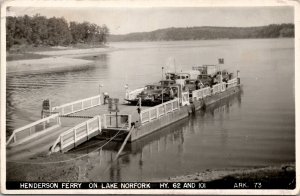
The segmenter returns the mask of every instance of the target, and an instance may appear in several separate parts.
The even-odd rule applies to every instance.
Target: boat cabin
[[[191,69],[199,71],[201,76],[208,76],[208,75],[212,76],[216,74],[218,70],[218,66],[216,65],[204,65],[200,66],[195,66]]]
[[[167,79],[169,80],[162,80],[160,81],[160,85],[163,87],[167,87],[175,84],[176,82],[173,80]]]
[[[158,83],[156,84],[149,84],[145,86],[145,90],[149,91],[154,90],[161,90],[162,88],[162,86]]]
[[[199,72],[195,70],[187,70],[189,71],[185,71],[176,73],[172,72],[166,73],[166,80],[174,80],[185,79],[183,80],[190,79],[197,79],[197,77],[199,74]]]

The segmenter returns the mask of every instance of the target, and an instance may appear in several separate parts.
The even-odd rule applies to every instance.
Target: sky
[[[164,7],[142,8],[87,8],[69,8],[25,7],[13,7],[9,8],[10,14],[18,16],[39,14],[48,17],[63,17],[68,21],[74,21],[81,22],[86,21],[100,25],[106,24],[110,30],[110,34],[123,34],[135,32],[145,32],[163,28],[174,27],[212,26],[243,27],[269,25],[267,24],[294,23],[294,13],[292,7],[282,6],[276,7],[193,7],[187,7],[183,8],[177,7],[168,8]]]

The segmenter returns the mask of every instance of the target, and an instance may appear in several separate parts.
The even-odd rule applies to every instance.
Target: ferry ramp
[[[7,160],[17,160],[29,158],[38,155],[46,155],[53,149],[53,145],[58,144],[62,141],[68,145],[64,151],[71,149],[95,136],[100,134],[103,129],[111,130],[115,130],[118,128],[109,125],[116,124],[115,113],[109,114],[107,104],[101,104],[100,94],[97,103],[92,104],[92,100],[86,108],[83,103],[92,99],[95,99],[95,97],[85,99],[84,101],[80,100],[75,102],[66,104],[61,107],[59,106],[54,108],[51,115],[47,117],[15,130],[7,142],[7,147],[6,154]],[[133,106],[121,104],[117,107],[119,108],[118,117],[122,114],[129,116],[130,114],[130,122],[134,122],[139,120],[139,116],[137,110],[137,106]],[[63,108],[67,111],[67,107],[71,107],[74,109],[75,104],[79,103],[81,103],[82,108],[67,112],[60,112],[55,111],[55,108]],[[130,125],[127,124],[125,131],[129,131]],[[66,133],[63,138],[60,136]],[[121,125],[124,129],[124,125]]]

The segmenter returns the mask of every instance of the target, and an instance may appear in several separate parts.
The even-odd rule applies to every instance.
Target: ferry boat
[[[233,73],[229,73],[225,70],[220,71],[220,65],[203,65],[201,66],[195,66],[190,70],[178,72],[169,72],[165,73],[165,79],[153,84],[149,84],[144,87],[130,92],[127,90],[125,99],[130,105],[134,105],[153,106],[169,101],[177,97],[180,97],[181,93],[188,92],[190,100],[192,97],[193,91],[201,89],[225,82],[226,83],[233,78]]]

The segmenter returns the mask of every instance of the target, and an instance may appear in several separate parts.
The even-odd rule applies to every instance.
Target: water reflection
[[[174,154],[177,160],[182,167],[185,167],[187,161],[184,155],[191,153],[191,149],[185,144],[190,142],[188,138],[197,136],[203,139],[197,142],[205,144],[203,128],[205,129],[206,124],[210,124],[213,121],[217,120],[222,123],[225,119],[221,116],[230,114],[230,108],[240,104],[237,104],[241,98],[241,94],[239,93],[223,100],[206,108],[206,111],[200,110],[193,116],[184,119],[174,124],[147,136],[137,141],[127,144],[118,160],[114,161],[117,152],[121,145],[121,143],[115,142],[110,143],[96,152],[91,153],[87,162],[79,165],[85,168],[87,178],[91,181],[124,181],[128,180],[135,181],[148,179],[159,174],[154,170],[149,177],[145,171],[149,170],[149,164],[159,157],[159,161],[163,163],[155,166],[157,167],[170,167],[173,171],[176,167],[172,168],[170,161],[173,161],[166,155]],[[100,141],[94,139],[83,146],[79,146],[78,149],[74,149],[70,153],[80,154],[88,152],[81,150],[84,146],[89,146]],[[226,148],[228,131],[225,129],[220,132],[221,144],[222,148]],[[91,152],[103,144],[101,143],[85,150],[87,150]],[[135,168],[136,172],[133,173],[126,170],[129,168]],[[143,176],[138,177],[141,173],[143,173]]]

